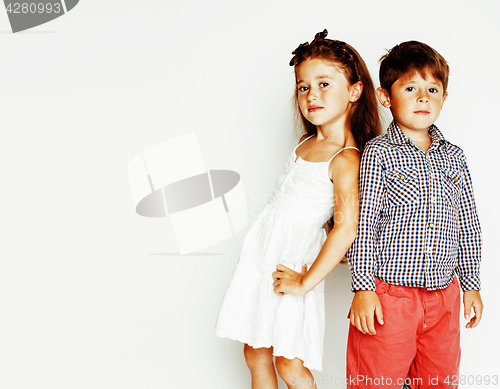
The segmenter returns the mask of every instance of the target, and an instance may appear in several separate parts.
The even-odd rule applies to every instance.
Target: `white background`
[[[447,138],[463,148],[469,160],[483,232],[482,294],[485,305],[483,322],[475,329],[462,331],[462,375],[499,375],[498,232],[497,182],[499,81],[500,2],[492,1],[283,1],[237,1],[83,0],[67,15],[23,33],[12,34],[6,14],[0,11],[0,167],[1,191],[0,296],[0,387],[9,389],[104,388],[250,388],[249,376],[239,343],[215,337],[213,330],[222,296],[232,274],[247,227],[233,238],[196,254],[180,257],[168,219],[143,218],[134,213],[127,176],[128,161],[144,149],[176,136],[196,131],[208,169],[231,169],[241,174],[247,197],[251,223],[262,207],[298,138],[293,132],[290,109],[294,81],[289,54],[300,43],[312,40],[315,33],[327,27],[330,38],[349,41],[364,57],[377,84],[378,58],[397,43],[414,39],[430,44],[448,60],[451,68],[449,96],[438,123]],[[318,380],[333,380],[321,387],[343,387],[334,383],[344,377],[347,316],[351,298],[348,268],[340,265],[327,279],[326,298],[327,322],[323,373],[315,373]]]

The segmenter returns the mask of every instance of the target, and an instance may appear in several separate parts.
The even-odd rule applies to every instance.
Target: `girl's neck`
[[[345,126],[316,126],[317,134],[317,140],[326,140],[338,144],[342,145],[347,140],[348,142],[352,135],[350,129]]]

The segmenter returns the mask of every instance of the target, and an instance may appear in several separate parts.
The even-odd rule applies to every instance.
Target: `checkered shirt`
[[[390,284],[426,288],[430,290],[446,288],[457,273],[463,291],[480,289],[481,230],[476,210],[471,180],[465,155],[460,148],[448,142],[434,124],[428,130],[432,142],[427,154],[417,147],[399,128],[393,121],[386,133],[372,140],[367,144],[362,157],[359,176],[360,214],[357,236],[347,255],[349,259],[352,278],[352,290],[375,290],[374,276]]]

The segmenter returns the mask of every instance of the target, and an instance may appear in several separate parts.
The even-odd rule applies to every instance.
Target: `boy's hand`
[[[351,324],[364,334],[375,335],[376,333],[374,325],[374,316],[376,316],[379,324],[383,325],[383,315],[381,303],[375,291],[360,290],[356,292],[351,306],[350,315],[350,320]]]
[[[470,321],[466,324],[466,328],[473,328],[477,326],[481,320],[483,308],[482,298],[481,300],[480,292],[476,290],[470,291],[465,291],[463,295],[464,313],[465,319]],[[475,315],[471,319],[471,307],[473,307]]]
[[[274,292],[279,295],[290,294],[298,296],[302,296],[306,294],[303,287],[302,279],[307,272],[307,266],[308,265],[304,264],[300,273],[293,270],[282,264],[278,264],[276,272],[272,272]]]

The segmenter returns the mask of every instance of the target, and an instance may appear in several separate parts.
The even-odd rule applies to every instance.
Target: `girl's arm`
[[[308,271],[306,271],[305,265],[300,273],[294,271],[283,265],[279,264],[273,275],[274,283],[273,283],[275,294],[283,294],[304,295],[321,282],[343,258],[356,236],[359,210],[358,191],[358,174],[360,158],[358,153],[352,150],[347,150],[340,154],[332,161],[335,204],[334,225],[316,259]]]

